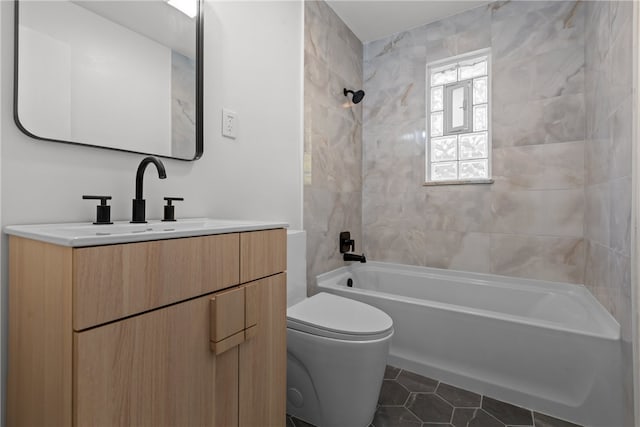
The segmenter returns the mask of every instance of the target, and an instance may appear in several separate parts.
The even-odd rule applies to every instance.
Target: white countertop
[[[157,220],[151,220],[145,224],[132,224],[126,221],[117,221],[110,225],[94,225],[90,223],[65,223],[4,226],[4,232],[8,234],[69,247],[81,247],[180,238],[228,233],[281,228],[286,228],[289,224],[282,222],[271,222],[240,220],[222,220],[206,218],[195,218],[193,219],[184,219],[173,222],[164,222]]]

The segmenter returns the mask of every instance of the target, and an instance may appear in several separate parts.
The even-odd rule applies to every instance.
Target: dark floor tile
[[[441,398],[434,394],[412,393],[407,402],[406,407],[419,417],[423,422],[438,423],[450,423],[453,411],[453,407]]]
[[[531,426],[533,423],[531,411],[520,407],[490,398],[485,396],[482,401],[482,408],[487,412],[505,424],[523,426]]]
[[[469,422],[475,415],[477,408],[455,408],[454,411],[451,423],[456,427],[467,427]]]
[[[393,380],[384,380],[382,385],[381,390],[379,395],[378,404],[382,406],[403,406],[409,396],[409,392],[400,384]]]
[[[444,423],[424,423],[423,422],[422,427],[454,427],[450,424]]]
[[[401,370],[402,369],[389,365],[387,365],[385,369],[384,375],[384,379],[396,379]]]
[[[423,424],[418,418],[404,407],[379,407],[376,412],[372,424],[376,427],[419,427]]]
[[[298,419],[294,417],[290,417],[291,420],[294,426],[295,427],[315,427],[315,426],[302,420]]]
[[[505,427],[505,425],[490,415],[482,409],[478,409],[473,419],[468,422],[468,427]]]
[[[566,421],[551,417],[550,416],[534,412],[534,426],[537,427],[581,427],[580,425],[576,424]]]
[[[479,407],[481,402],[481,395],[455,387],[444,383],[440,383],[436,391],[437,394],[456,407]]]
[[[291,418],[287,416],[286,421],[286,427],[295,427],[295,426]]]
[[[434,392],[438,384],[438,381],[433,379],[416,374],[408,371],[402,370],[398,376],[396,381],[403,385],[411,392]]]

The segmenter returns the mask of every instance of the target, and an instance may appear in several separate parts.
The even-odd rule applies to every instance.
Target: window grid
[[[491,177],[490,167],[491,142],[490,135],[490,55],[488,49],[427,65],[428,99],[429,129],[427,133],[426,182],[473,181],[486,181]],[[464,129],[447,131],[451,127],[447,116],[451,116],[451,103],[445,95],[446,89],[458,86],[462,83],[468,83],[471,91],[465,99],[464,109],[470,113],[469,120]]]

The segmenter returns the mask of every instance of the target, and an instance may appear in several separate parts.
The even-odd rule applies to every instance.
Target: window
[[[428,124],[426,158],[426,183],[435,183],[491,182],[490,83],[490,54],[487,49],[469,54],[427,64],[427,100]]]

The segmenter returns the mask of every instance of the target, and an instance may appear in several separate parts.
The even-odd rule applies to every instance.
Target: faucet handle
[[[164,217],[162,221],[176,221],[175,216],[175,206],[171,205],[173,201],[182,201],[185,199],[181,197],[164,197],[164,199],[167,203],[164,207]]]
[[[82,198],[85,200],[100,200],[100,204],[96,208],[97,212],[96,217],[96,221],[92,223],[96,225],[101,225],[112,224],[110,217],[110,208],[112,207],[107,204],[107,200],[111,200],[112,196],[83,195]]]

